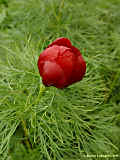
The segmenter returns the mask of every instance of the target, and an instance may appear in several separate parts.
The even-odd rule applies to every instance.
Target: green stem
[[[23,120],[21,120],[22,125],[24,132],[25,138],[25,142],[29,152],[31,152],[31,147],[28,136],[28,130],[26,126],[26,122]]]
[[[111,85],[111,87],[108,95],[106,99],[106,102],[108,102],[112,93],[115,86],[120,75],[120,69],[116,74],[114,79]]]

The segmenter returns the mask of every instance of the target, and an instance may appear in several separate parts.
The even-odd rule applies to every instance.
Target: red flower
[[[43,84],[46,86],[54,86],[58,88],[64,88],[76,82],[80,81],[83,77],[86,71],[86,64],[79,50],[73,46],[72,45],[70,41],[66,38],[58,38],[45,49],[40,55],[38,61],[38,67],[40,74],[42,78]]]

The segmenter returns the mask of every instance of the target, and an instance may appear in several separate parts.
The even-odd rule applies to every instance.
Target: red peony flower
[[[46,86],[54,86],[57,88],[64,88],[72,84],[81,80],[85,74],[86,70],[86,64],[79,50],[73,46],[72,45],[70,41],[66,38],[58,38],[49,45],[48,46],[40,55],[38,61],[38,67],[40,74],[42,78],[43,84]]]

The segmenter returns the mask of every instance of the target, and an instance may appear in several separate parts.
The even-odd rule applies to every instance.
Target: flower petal
[[[76,56],[80,56],[81,55],[81,51],[80,53],[79,49],[75,48],[77,47],[71,46],[72,51],[73,51]]]
[[[72,46],[70,41],[69,40],[69,39],[62,37],[60,38],[58,38],[49,45],[48,44],[48,48],[54,45],[63,46],[65,46],[69,48]]]
[[[54,46],[47,48],[40,54],[39,61],[44,60],[44,61],[47,60],[54,60],[58,57],[59,51],[59,46],[55,45]]]
[[[69,80],[69,79],[71,75],[73,68],[74,64],[75,56],[71,51],[71,50],[65,47],[64,46],[60,46],[60,53],[57,59],[57,62],[61,67],[62,68],[67,79],[68,82]],[[64,49],[66,48],[66,50]]]
[[[71,78],[70,84],[71,82],[71,84],[76,82],[82,80],[83,77],[86,71],[86,64],[84,60],[81,55],[77,57],[76,60],[73,71]]]
[[[56,85],[58,81],[64,77],[64,83],[66,81],[64,73],[62,69],[59,65],[54,62],[49,61],[45,61],[45,63],[43,67],[43,75],[42,73],[43,83],[47,86],[51,86],[52,84],[52,86]]]

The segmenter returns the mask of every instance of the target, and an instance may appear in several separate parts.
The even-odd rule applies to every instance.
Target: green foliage
[[[0,160],[7,160],[25,159],[36,160],[85,160],[89,157],[90,160],[98,159],[119,159],[120,147],[120,138],[119,134],[120,130],[120,84],[120,45],[120,12],[119,8],[120,0],[94,0],[90,1],[74,0],[30,0],[26,1],[22,0],[18,1],[17,0],[5,1],[0,2]],[[69,37],[73,44],[80,49],[87,64],[87,71],[83,80],[62,90],[57,89],[53,87],[45,88],[42,83],[37,67],[37,63],[38,57],[43,50],[51,41],[60,36]],[[102,155],[107,157],[100,157]]]

